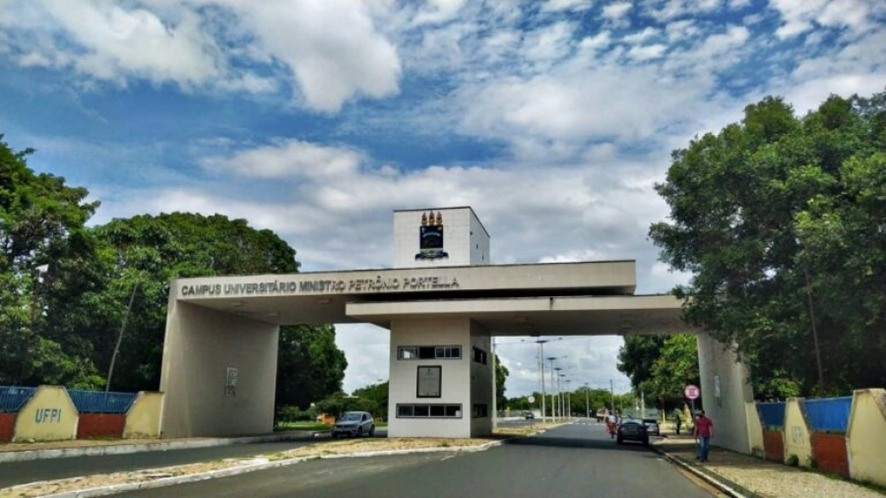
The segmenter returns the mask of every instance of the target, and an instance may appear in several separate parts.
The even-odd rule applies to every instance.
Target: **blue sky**
[[[869,96],[886,86],[886,7],[878,0],[471,1],[321,0],[129,0],[0,0],[0,132],[14,149],[35,148],[31,168],[65,177],[70,185],[86,187],[102,205],[91,224],[143,213],[185,211],[247,219],[253,227],[273,229],[296,249],[304,271],[390,267],[393,258],[392,210],[471,205],[491,234],[493,263],[636,259],[639,294],[666,292],[688,276],[670,273],[647,238],[649,224],[666,218],[669,210],[653,189],[665,177],[671,152],[696,136],[740,119],[743,107],[767,95],[781,96],[803,114],[832,94]],[[570,355],[560,361],[575,386],[629,388],[629,382],[615,368],[620,336],[558,340],[547,346],[545,356]],[[375,383],[387,369],[387,332],[366,326],[338,326],[338,342],[348,356],[345,391]],[[538,388],[534,344],[504,338],[498,352],[511,372],[508,395],[522,394]]]

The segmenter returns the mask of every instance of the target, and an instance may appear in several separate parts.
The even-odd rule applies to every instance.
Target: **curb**
[[[422,453],[463,452],[479,452],[503,444],[504,441],[494,441],[486,444],[477,446],[443,447],[380,451],[332,455],[307,456],[275,461],[270,461],[264,458],[255,459],[244,465],[211,471],[180,476],[160,478],[156,480],[112,485],[47,495],[43,498],[81,498],[112,495],[125,492],[166,487],[175,485],[244,474],[255,471],[265,470],[293,465],[306,461],[320,459],[332,460],[336,459],[387,456]]]
[[[727,495],[733,498],[753,498],[757,495],[746,495],[734,488],[738,486],[722,478],[716,478],[707,472],[703,472],[695,466],[685,461],[681,458],[671,455],[657,445],[649,445],[655,451],[666,458],[670,462],[690,472]]]
[[[138,444],[116,444],[77,448],[64,448],[0,452],[0,463],[19,462],[46,459],[86,456],[119,455],[151,451],[161,451],[212,447],[225,445],[257,443],[300,439],[314,437],[315,433],[306,431],[302,433],[288,433],[284,435],[272,435],[248,437],[202,439],[191,441],[161,441]]]

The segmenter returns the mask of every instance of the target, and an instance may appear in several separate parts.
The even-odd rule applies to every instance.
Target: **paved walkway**
[[[696,449],[694,438],[684,435],[678,436],[670,435],[653,443],[653,447],[667,456],[672,462],[683,467],[713,484],[730,496],[742,497],[793,498],[824,497],[833,498],[882,498],[886,494],[846,481],[799,468],[792,467],[712,446],[708,462],[703,463],[696,460]]]

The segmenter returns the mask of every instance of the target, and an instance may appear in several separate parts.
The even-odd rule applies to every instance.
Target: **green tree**
[[[672,407],[681,407],[684,401],[683,389],[688,384],[699,384],[700,379],[698,362],[697,341],[696,336],[684,334],[666,337],[659,355],[652,365],[652,376],[647,385],[648,391],[644,391],[646,398],[647,405],[655,404],[665,411]]]
[[[374,404],[375,408],[365,410],[371,412],[376,419],[383,420],[387,418],[388,403],[389,397],[389,383],[386,381],[381,383],[368,386],[355,390],[353,396],[370,401]]]
[[[86,380],[95,373],[95,368],[87,361],[70,356],[47,333],[51,328],[47,319],[49,295],[66,285],[68,263],[75,261],[91,248],[85,224],[98,206],[98,202],[83,202],[89,193],[84,189],[66,186],[63,178],[47,174],[36,174],[27,166],[26,158],[33,150],[14,152],[3,140],[0,134],[0,383],[34,385],[44,378],[54,380],[67,376]]]
[[[294,405],[305,409],[315,402],[341,390],[344,374],[347,364],[344,353],[335,346],[335,328],[330,325],[315,327],[303,325],[281,327],[278,361],[276,407]]]
[[[505,396],[506,387],[505,386],[506,381],[510,371],[502,364],[497,354],[495,355],[496,377],[496,407],[501,411],[507,404],[507,399]]]
[[[741,359],[749,365],[755,392],[762,397],[781,397],[787,394],[845,393],[854,388],[886,384],[886,325],[884,315],[886,252],[884,158],[886,139],[886,99],[882,93],[868,99],[831,97],[818,108],[799,119],[782,99],[769,97],[746,108],[743,121],[693,140],[687,148],[675,151],[666,181],[656,188],[670,206],[670,221],[653,224],[649,236],[661,249],[661,259],[676,269],[694,274],[690,284],[677,290],[686,299],[685,317],[691,324],[707,330],[723,343],[734,346]]]
[[[655,361],[659,358],[666,336],[656,335],[626,335],[624,339],[624,343],[619,349],[617,369],[629,377],[632,385],[638,393],[653,378],[653,368]]]

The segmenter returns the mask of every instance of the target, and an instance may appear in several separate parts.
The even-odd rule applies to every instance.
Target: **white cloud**
[[[782,39],[790,38],[814,29],[818,26],[834,28],[846,27],[853,31],[863,31],[871,28],[882,27],[874,18],[883,15],[883,4],[875,0],[845,0],[838,2],[830,2],[826,0],[773,0],[770,5],[781,14],[783,22],[776,32],[777,36]]]
[[[125,86],[130,78],[144,79],[156,84],[171,81],[185,88],[202,85],[221,74],[223,63],[219,57],[219,48],[213,39],[201,31],[199,17],[187,11],[182,11],[176,19],[162,20],[154,13],[141,8],[125,9],[112,3],[91,1],[74,3],[55,0],[46,0],[41,2],[13,2],[6,7],[2,28],[13,32],[26,31],[9,38],[13,46],[7,49],[19,53],[19,61],[24,65],[40,65],[57,69],[71,68],[84,77]],[[57,41],[60,34],[67,42]]]
[[[661,57],[667,49],[667,46],[663,44],[652,44],[654,45],[639,46],[633,47],[627,52],[628,57],[635,60],[642,61],[657,59]]]
[[[614,2],[603,7],[602,14],[603,18],[617,25],[621,25],[627,22],[626,17],[633,5],[629,2]]]
[[[419,25],[427,23],[441,23],[453,19],[464,4],[465,0],[427,0],[415,16],[412,23]]]
[[[232,2],[228,5],[235,9],[249,33],[256,38],[259,48],[288,67],[302,92],[306,105],[313,110],[337,112],[346,101],[361,95],[377,98],[393,95],[397,92],[401,68],[395,46],[376,30],[369,12],[362,4],[343,0],[314,0],[296,3],[266,2]]]
[[[342,148],[321,146],[296,140],[286,140],[277,143],[240,152],[228,157],[218,156],[205,158],[202,163],[205,168],[249,177],[298,179],[302,178],[315,179],[337,179],[357,173],[360,162],[360,155],[354,151]]]
[[[586,10],[590,7],[590,3],[586,0],[546,0],[542,6],[542,11],[553,12],[558,12],[568,10]]]
[[[259,93],[275,91],[280,87],[266,75],[284,68],[307,108],[324,112],[337,112],[345,102],[360,97],[380,98],[395,95],[399,91],[400,63],[395,46],[376,30],[370,11],[360,3],[343,0],[317,0],[296,2],[245,2],[241,0],[192,0],[179,3],[145,0],[139,3],[121,4],[90,0],[75,3],[58,0],[19,1],[7,2],[0,25],[6,33],[6,51],[12,53],[20,65],[49,67],[58,70],[72,69],[83,79],[126,86],[132,81],[145,80],[157,85],[172,83],[186,90],[213,89]]]

